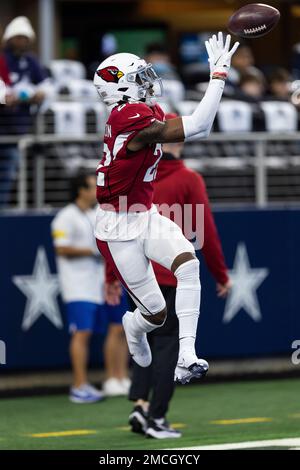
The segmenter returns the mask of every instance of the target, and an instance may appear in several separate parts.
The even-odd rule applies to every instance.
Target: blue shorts
[[[89,331],[96,333],[105,334],[110,323],[121,324],[124,313],[128,310],[127,295],[123,294],[121,298],[121,303],[116,306],[110,306],[106,304],[98,304],[86,301],[77,301],[66,303],[69,332],[73,333],[77,331]]]

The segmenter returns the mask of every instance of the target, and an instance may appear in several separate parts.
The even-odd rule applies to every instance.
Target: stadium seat
[[[71,136],[69,135],[82,136],[85,134],[100,134],[102,139],[106,121],[107,119],[107,108],[101,101],[92,103],[70,102],[56,102],[52,103],[40,113],[41,125],[40,123],[41,131],[47,134],[53,134]]]
[[[47,78],[37,86],[37,90],[42,91],[45,95],[45,99],[43,103],[41,105],[42,108],[47,106],[58,98],[58,88],[57,84],[53,78]]]
[[[99,97],[95,87],[92,81],[83,79],[73,79],[65,83],[61,83],[58,87],[58,93],[65,96],[66,94],[70,98],[75,101],[94,101],[99,99]]]
[[[164,97],[172,103],[178,103],[176,102],[181,101],[184,99],[185,91],[184,87],[181,81],[178,80],[164,79],[163,82]]]
[[[52,76],[58,83],[65,82],[70,80],[79,79],[86,79],[86,71],[84,65],[80,62],[71,60],[67,60],[55,60],[51,61],[49,67]]]
[[[298,114],[296,108],[292,104],[288,102],[274,101],[267,101],[261,103],[261,107],[263,111],[265,116],[265,120],[266,130],[270,132],[280,132],[297,131],[298,123]]]
[[[183,101],[176,103],[176,108],[178,113],[183,116],[192,114],[199,102],[200,101],[185,100],[187,101]]]
[[[221,132],[249,132],[253,130],[253,117],[252,108],[250,104],[242,101],[228,100],[220,103],[219,111],[217,115],[218,127]]]
[[[108,111],[106,106],[100,101],[97,102],[84,104],[82,105],[85,107],[86,119],[86,128],[88,133],[95,133],[100,134],[102,139],[105,127],[106,122],[108,117]]]
[[[42,124],[41,126],[43,131],[47,134],[55,134],[63,136],[68,136],[72,135],[77,136],[83,136],[86,131],[85,107],[82,103],[66,102],[54,102],[45,110],[41,114]]]

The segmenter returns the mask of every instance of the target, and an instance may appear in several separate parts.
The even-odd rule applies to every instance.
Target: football
[[[230,17],[228,27],[229,31],[235,35],[244,38],[256,38],[261,37],[269,33],[277,24],[280,18],[280,12],[275,8],[265,4],[258,3],[254,4],[249,4],[241,8]]]

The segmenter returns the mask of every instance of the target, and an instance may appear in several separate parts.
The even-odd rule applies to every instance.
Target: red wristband
[[[212,79],[220,79],[225,81],[227,79],[228,75],[226,72],[215,72],[214,74],[213,72]]]

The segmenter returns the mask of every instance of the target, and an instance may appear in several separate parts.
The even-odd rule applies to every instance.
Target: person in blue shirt
[[[35,34],[29,20],[25,17],[21,16],[16,18],[9,23],[6,28],[2,39],[3,45],[3,51],[0,55],[0,77],[5,83],[7,88],[6,99],[6,104],[0,108],[0,136],[6,136],[11,135],[18,136],[32,132],[34,121],[34,115],[40,105],[45,97],[44,92],[38,87],[46,79],[46,72],[37,59],[30,51],[35,38]],[[0,207],[4,207],[8,204],[10,192],[18,167],[19,159],[19,154],[17,146],[14,142],[10,144],[0,144],[0,151],[1,185],[0,198]]]

